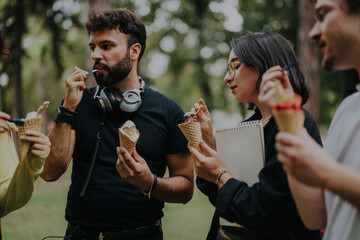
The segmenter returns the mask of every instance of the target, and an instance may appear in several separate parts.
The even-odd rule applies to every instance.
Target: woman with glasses
[[[281,35],[271,32],[259,32],[257,33],[248,33],[244,36],[231,41],[231,50],[228,62],[228,69],[225,76],[224,81],[238,102],[249,103],[254,110],[254,114],[244,121],[261,120],[264,126],[265,154],[265,165],[258,175],[259,181],[251,186],[239,179],[234,179],[230,172],[225,168],[214,147],[210,114],[203,100],[199,100],[194,106],[196,111],[201,107],[198,116],[200,120],[203,138],[201,147],[205,155],[201,155],[196,149],[188,145],[193,158],[197,177],[197,185],[200,190],[209,197],[210,202],[215,206],[215,212],[210,231],[207,239],[261,239],[311,240],[320,239],[320,231],[308,231],[301,221],[291,193],[286,175],[276,158],[277,153],[275,149],[275,136],[278,131],[275,121],[271,114],[271,110],[259,99],[266,98],[265,92],[275,92],[274,82],[266,81],[265,77],[277,73],[281,81],[290,84],[296,93],[302,96],[304,105],[308,99],[309,93],[305,80],[298,66],[294,66],[283,72],[282,67],[291,65],[296,60],[292,49],[286,40]],[[309,133],[321,145],[321,138],[315,122],[311,115],[305,109],[305,127]],[[241,225],[233,226],[220,226],[219,217]]]

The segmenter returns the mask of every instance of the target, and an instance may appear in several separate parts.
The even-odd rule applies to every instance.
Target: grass
[[[63,236],[65,232],[66,224],[64,216],[67,193],[68,187],[70,183],[70,170],[56,182],[49,183],[45,182],[40,178],[35,182],[35,190],[31,199],[26,206],[16,211],[11,213],[2,219],[2,228],[4,240],[40,240],[47,236]],[[207,232],[210,226],[212,215],[214,210],[205,196],[196,189],[192,200],[187,205],[179,204],[165,204],[164,212],[165,216],[162,220],[163,224],[164,240],[202,240],[206,238]]]

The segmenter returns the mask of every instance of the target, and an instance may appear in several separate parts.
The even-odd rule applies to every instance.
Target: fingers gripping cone
[[[40,128],[43,118],[31,118],[33,119],[26,120],[24,125],[19,127],[18,128],[18,136],[19,148],[20,162],[21,164],[24,160],[29,151],[30,145],[31,144],[29,141],[21,140],[21,136],[25,136],[26,135],[25,132],[28,131],[36,131]]]
[[[296,135],[300,135],[303,127],[305,118],[304,113],[301,109],[301,104],[302,100],[300,95],[294,94],[285,94],[281,84],[279,80],[275,80],[276,96],[278,102],[275,106],[273,111],[273,115],[280,131],[288,132]]]
[[[132,121],[128,120],[120,129],[119,127],[119,134],[120,146],[123,147],[131,154],[133,153],[138,140],[140,135],[138,130],[136,129],[135,125]]]
[[[200,147],[200,143],[202,139],[201,131],[200,122],[186,122],[188,123],[183,123],[178,125],[178,126],[186,138],[189,142],[191,146],[195,147],[200,153],[203,153]]]
[[[18,127],[18,136],[19,148],[20,162],[21,164],[24,160],[29,151],[30,145],[31,144],[29,141],[21,140],[21,136],[25,136],[26,135],[26,131],[37,131],[40,127],[43,119],[43,115],[46,111],[49,105],[49,101],[45,101],[38,109],[36,112],[31,112],[27,114],[24,125]]]

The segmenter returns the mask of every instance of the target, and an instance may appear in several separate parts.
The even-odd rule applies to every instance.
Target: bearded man
[[[65,239],[136,239],[163,239],[161,224],[164,202],[186,203],[191,199],[193,192],[193,171],[191,159],[187,149],[187,142],[177,126],[183,119],[183,111],[176,102],[145,86],[144,81],[138,76],[137,67],[146,45],[146,34],[145,27],[141,20],[128,9],[116,9],[89,16],[86,26],[89,36],[89,46],[91,50],[91,57],[94,63],[93,72],[98,86],[88,89],[84,86],[89,73],[76,66],[66,80],[66,91],[64,100],[58,109],[56,123],[49,135],[52,147],[41,177],[47,181],[56,181],[67,169],[72,158],[73,160],[71,183],[68,194],[65,218],[68,222]],[[132,120],[141,134],[134,151],[131,155],[123,146],[119,146],[119,128],[128,120]],[[169,171],[169,178],[163,178],[167,166]]]

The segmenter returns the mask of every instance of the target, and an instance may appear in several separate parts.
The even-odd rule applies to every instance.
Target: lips
[[[94,74],[103,74],[106,69],[103,65],[99,64],[95,64],[97,65],[94,65],[93,69],[95,70],[99,70]]]
[[[236,86],[231,86],[229,87],[233,95],[234,93],[235,95],[235,89],[238,87]]]
[[[98,64],[99,65],[95,65],[93,68],[94,70],[97,69],[103,69],[104,67],[102,65]]]
[[[318,41],[317,46],[321,52],[323,56],[324,53],[325,52],[323,52],[326,45],[327,44],[323,41]]]

